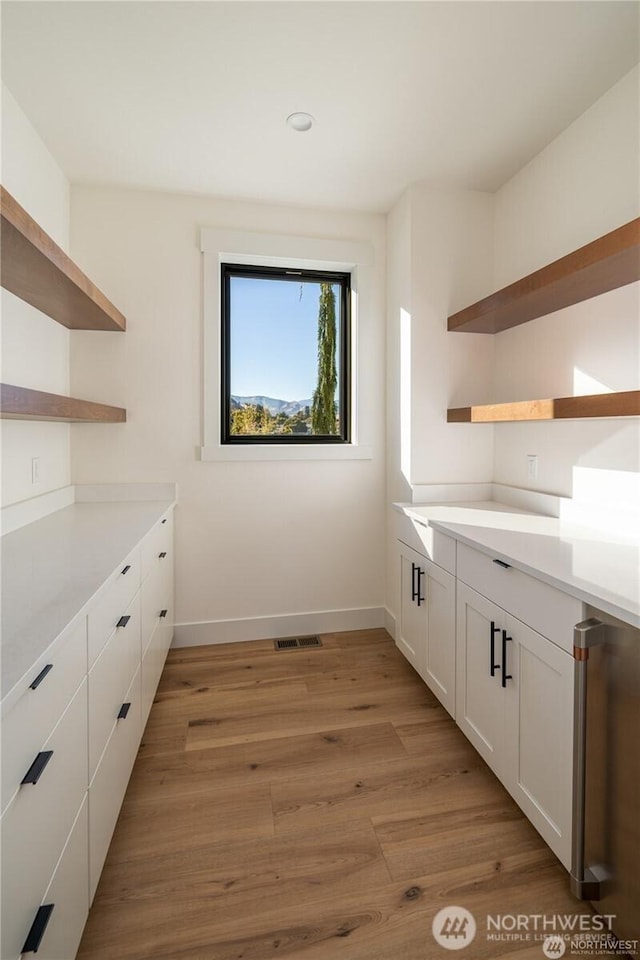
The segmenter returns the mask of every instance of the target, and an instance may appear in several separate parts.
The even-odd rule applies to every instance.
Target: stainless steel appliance
[[[574,633],[575,679],[574,815],[571,888],[576,896],[591,901],[598,914],[614,915],[613,930],[621,940],[640,940],[640,630],[592,608],[586,608],[589,618],[576,626]]]

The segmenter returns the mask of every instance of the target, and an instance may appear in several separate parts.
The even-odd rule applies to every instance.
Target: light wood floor
[[[322,649],[275,652],[271,641],[171,650],[148,723],[80,949],[79,960],[419,960],[447,957],[541,959],[541,943],[486,942],[486,914],[589,913],[568,893],[568,875],[383,630],[324,635]],[[436,945],[431,933],[432,919],[443,905],[464,905],[477,918],[479,934],[468,949],[455,954]]]

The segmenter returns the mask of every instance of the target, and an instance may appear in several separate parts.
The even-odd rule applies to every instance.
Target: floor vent
[[[301,649],[322,647],[322,642],[318,636],[306,636],[280,639],[274,641],[274,646],[276,650],[282,650]]]

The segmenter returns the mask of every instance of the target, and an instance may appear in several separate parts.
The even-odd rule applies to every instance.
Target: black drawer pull
[[[417,568],[417,596],[416,598],[418,607],[425,602],[425,597],[421,593],[421,578],[426,574],[419,565]]]
[[[47,904],[39,907],[20,954],[31,952],[37,952],[49,921],[50,917],[55,905],[53,904]]]
[[[131,704],[130,702],[126,702],[122,704],[116,719],[124,719],[127,717]]]
[[[507,642],[511,642],[512,638],[508,636],[506,631],[502,629],[502,662],[501,669],[502,675],[501,684],[504,689],[506,686],[506,681],[513,679],[512,675],[506,673],[507,667]]]
[[[412,594],[411,599],[413,603],[416,599],[417,595],[416,584],[416,576],[417,566],[412,561]]]
[[[119,620],[116,625],[116,627],[126,627],[131,617],[130,615],[123,615]]]
[[[166,558],[167,554],[167,553],[163,551],[158,555],[160,560]]]
[[[131,565],[127,565],[122,569],[121,574],[122,575],[126,575],[129,570],[131,569]]]
[[[21,785],[28,784],[36,784],[52,756],[54,751],[43,751],[38,754],[21,782]]]
[[[505,569],[510,569],[511,565],[505,562],[498,559],[493,559],[493,562],[498,565]]]
[[[495,662],[495,635],[500,633],[500,628],[496,626],[494,621],[491,621],[490,630],[491,630],[490,643],[490,676],[493,677],[497,669],[501,666]]]
[[[167,518],[165,518],[160,522],[163,524],[165,524],[167,522]]]
[[[169,609],[163,609],[159,614],[159,618],[164,618],[167,616],[168,610]]]
[[[47,664],[40,672],[32,682],[30,685],[30,689],[35,690],[45,678],[51,670],[53,668],[53,664]]]

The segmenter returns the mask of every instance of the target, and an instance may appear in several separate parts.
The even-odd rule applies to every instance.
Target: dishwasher
[[[620,940],[640,940],[640,630],[591,607],[586,607],[588,619],[576,625],[574,633],[575,681],[575,703],[572,858],[571,889],[577,897],[590,901],[598,914],[611,916],[611,928]]]

